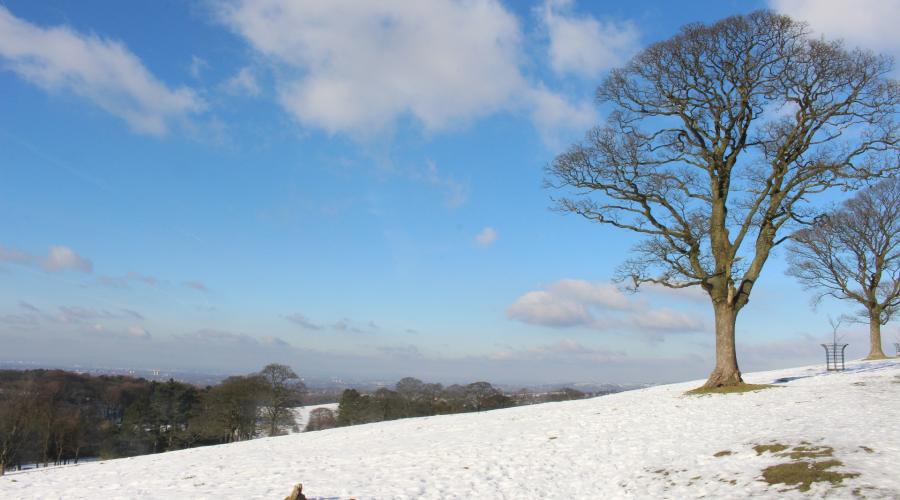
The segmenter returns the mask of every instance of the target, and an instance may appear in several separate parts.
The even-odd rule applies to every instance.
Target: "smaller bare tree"
[[[828,318],[829,323],[832,328],[832,344],[837,345],[839,341],[843,340],[843,335],[838,337],[838,331],[843,323],[847,320],[853,318],[849,318],[845,315],[841,315],[836,318],[829,315]]]
[[[887,179],[859,193],[837,209],[819,219],[816,224],[793,234],[788,256],[791,266],[787,272],[798,279],[808,289],[816,289],[815,303],[826,297],[855,301],[864,307],[857,315],[870,324],[870,351],[867,359],[881,359],[886,357],[882,349],[881,327],[893,318],[900,307],[900,179]]]

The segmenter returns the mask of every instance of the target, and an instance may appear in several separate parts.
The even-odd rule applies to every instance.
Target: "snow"
[[[900,359],[878,362],[852,362],[845,373],[824,373],[821,366],[747,374],[748,383],[769,383],[782,378],[779,387],[745,394],[688,396],[683,391],[699,385],[699,381],[649,388],[586,400],[553,403],[486,412],[401,420],[51,469],[14,473],[0,479],[0,498],[284,498],[299,481],[310,498],[700,498],[764,498],[851,497],[858,487],[866,498],[899,498],[900,486]],[[795,446],[802,442],[833,447],[834,458],[845,464],[833,470],[860,473],[837,486],[815,482],[807,493],[762,481],[762,469],[790,460],[771,453],[758,454],[751,447],[774,442]],[[726,450],[733,454],[716,458],[713,454]]]

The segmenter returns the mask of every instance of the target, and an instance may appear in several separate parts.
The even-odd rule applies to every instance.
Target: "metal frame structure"
[[[821,344],[826,352],[826,367],[828,371],[842,371],[845,369],[844,362],[845,357],[844,352],[848,344],[843,344],[834,343],[830,344]]]

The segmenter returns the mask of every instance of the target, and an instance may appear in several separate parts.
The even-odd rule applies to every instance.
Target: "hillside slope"
[[[410,419],[117,460],[12,474],[0,479],[0,498],[282,498],[300,481],[309,496],[327,498],[690,498],[803,497],[816,496],[900,498],[900,360],[850,363],[848,373],[828,374],[816,367],[747,374],[745,378],[752,383],[771,383],[782,378],[778,388],[743,394],[686,397],[683,391],[699,385],[699,381],[656,387],[587,400],[537,405],[489,412]],[[761,472],[768,467],[806,459],[812,462],[840,461],[819,466],[832,474],[860,474],[835,485],[816,481],[804,494],[794,486],[766,483]],[[785,451],[754,449],[755,445],[788,445]]]

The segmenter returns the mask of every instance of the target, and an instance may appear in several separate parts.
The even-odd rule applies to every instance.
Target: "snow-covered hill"
[[[67,467],[10,474],[0,480],[0,498],[236,498],[282,499],[300,481],[309,496],[328,498],[561,498],[788,498],[814,496],[900,498],[900,360],[850,363],[848,373],[826,374],[818,367],[748,374],[744,377],[752,383],[777,383],[780,387],[752,393],[687,397],[683,392],[700,384],[695,382],[656,387],[587,400],[529,406],[490,412],[409,419]],[[832,479],[843,478],[843,483],[814,482],[804,494],[794,486],[767,483],[762,472],[769,467],[804,461],[815,463]],[[778,480],[772,471],[791,472],[780,468],[767,471],[770,481]]]

